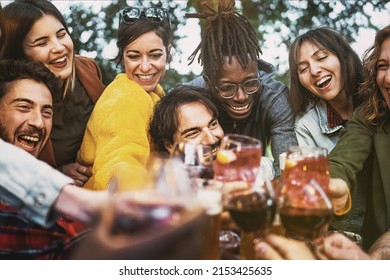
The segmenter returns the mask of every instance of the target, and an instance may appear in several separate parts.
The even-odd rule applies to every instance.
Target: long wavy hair
[[[291,46],[289,53],[290,83],[290,103],[295,115],[303,114],[311,103],[317,101],[318,97],[313,94],[302,85],[299,80],[298,70],[299,56],[300,50],[303,43],[308,42],[313,44],[319,48],[324,49],[336,55],[340,63],[341,69],[341,79],[347,96],[353,96],[354,100],[354,108],[359,104],[357,96],[360,83],[362,79],[362,64],[360,58],[340,33],[328,27],[321,27],[309,31],[297,37]]]
[[[390,114],[390,109],[383,96],[376,82],[377,70],[377,65],[381,50],[382,43],[390,37],[390,25],[377,32],[373,46],[368,49],[364,54],[363,58],[364,80],[359,90],[359,94],[365,101],[362,107],[362,118],[369,123],[375,125],[380,125]]]

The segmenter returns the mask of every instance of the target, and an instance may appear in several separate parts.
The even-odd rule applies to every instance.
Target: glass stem
[[[240,259],[245,260],[254,260],[255,258],[255,254],[254,249],[255,239],[260,236],[258,232],[246,232],[242,231],[241,234],[240,253]]]

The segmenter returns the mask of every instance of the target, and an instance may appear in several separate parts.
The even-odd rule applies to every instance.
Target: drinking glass
[[[213,179],[214,175],[212,164],[215,158],[217,149],[211,145],[207,145],[179,142],[175,147],[172,154],[172,157],[176,157],[180,159],[185,165],[191,179],[201,178],[204,179]]]
[[[188,172],[191,184],[191,188],[196,192],[199,203],[205,210],[206,214],[206,222],[203,229],[202,242],[203,246],[202,251],[202,259],[220,259],[219,235],[221,227],[222,199],[222,183],[218,181],[213,180],[213,172],[212,163],[215,158],[217,148],[213,147],[215,146],[181,142],[176,145],[172,154],[172,158],[178,159],[184,163],[185,167]]]
[[[195,195],[190,186],[190,182],[186,171],[182,162],[176,159],[164,158],[159,155],[155,155],[150,158],[148,165],[148,178],[146,179],[142,188],[138,190],[129,192],[132,197],[132,204],[129,205],[115,216],[115,220],[113,224],[113,232],[118,234],[127,232],[133,234],[152,228],[157,228],[167,225],[172,225],[179,221],[184,211],[190,211],[198,206],[194,203],[195,199]]]
[[[276,210],[275,202],[272,187],[269,180],[266,180],[264,175],[259,170],[261,155],[261,142],[257,139],[243,135],[233,134],[228,134],[221,140],[221,147],[217,154],[217,159],[214,163],[214,167],[215,179],[224,182],[224,208],[229,211],[231,217],[241,230],[240,259],[254,259],[254,243],[256,238],[264,234],[272,224]]]
[[[291,147],[287,152],[285,168],[283,175],[284,184],[280,196],[280,204],[279,213],[281,221],[286,230],[286,235],[293,238],[303,240],[312,240],[323,235],[326,232],[332,216],[332,205],[326,193],[329,182],[329,166],[326,149],[318,147]]]

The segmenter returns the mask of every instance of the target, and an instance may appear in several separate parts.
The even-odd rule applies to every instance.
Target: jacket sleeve
[[[15,207],[21,211],[31,220],[47,228],[54,223],[56,217],[52,211],[52,206],[57,198],[63,186],[74,182],[72,179],[64,175],[43,162],[38,160],[34,157],[21,149],[5,142],[0,139],[0,199]]]
[[[132,189],[138,188],[146,174],[145,166],[149,156],[150,150],[150,146],[148,136],[148,131],[149,119],[153,110],[152,102],[146,92],[134,92],[138,89],[130,88],[112,88],[108,87],[95,107],[87,126],[83,142],[78,156],[79,160],[82,164],[92,165],[92,169],[93,177],[87,183],[85,187],[97,190],[105,190],[114,174],[123,178],[122,174],[118,174],[119,171],[126,174],[127,182],[134,184],[128,187]]]
[[[344,179],[348,184],[350,188],[355,186],[357,173],[362,170],[365,161],[372,151],[373,142],[373,138],[375,131],[373,128],[363,123],[359,116],[360,111],[356,110],[352,119],[347,124],[346,128],[342,131],[341,138],[329,155],[330,165],[330,173],[331,177]]]
[[[274,89],[264,89],[264,92],[268,91],[267,98],[266,96],[261,100],[263,108],[265,112],[264,119],[264,124],[267,128],[267,133],[270,137],[272,154],[274,159],[275,176],[280,176],[279,155],[287,151],[290,146],[298,145],[297,139],[294,130],[294,122],[295,118],[287,98],[289,91],[287,87],[281,83],[275,81],[276,85],[271,86]]]

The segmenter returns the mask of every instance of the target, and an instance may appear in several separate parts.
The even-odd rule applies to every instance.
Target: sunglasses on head
[[[163,8],[153,7],[147,8],[143,8],[130,7],[123,9],[120,13],[120,15],[121,21],[127,24],[131,24],[140,19],[141,18],[145,18],[150,21],[155,22],[161,22],[165,19],[167,19],[170,26],[171,24],[169,14],[167,10]]]

